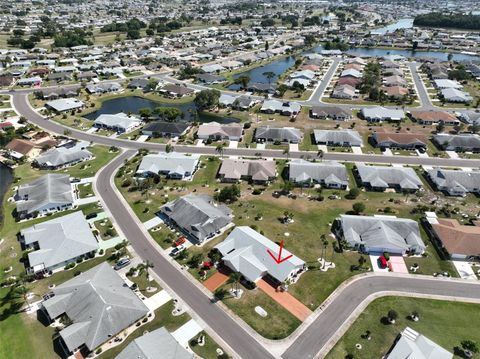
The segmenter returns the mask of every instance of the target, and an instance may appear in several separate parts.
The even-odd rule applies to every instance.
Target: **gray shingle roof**
[[[209,123],[205,123],[200,125],[198,129],[197,136],[200,138],[207,138],[211,136],[219,136],[227,138],[239,138],[242,136],[243,126],[237,123],[222,124],[215,122],[211,122]]]
[[[183,176],[187,174],[193,174],[199,162],[199,155],[189,155],[173,152],[167,153],[151,154],[144,156],[136,173],[152,173],[157,174],[161,173],[176,174]]]
[[[420,179],[412,168],[404,167],[371,166],[369,166],[362,164],[358,164],[357,169],[362,182],[362,183],[370,185],[371,187],[386,188],[393,186],[399,186],[401,189],[416,190],[423,186]]]
[[[43,154],[37,157],[35,160],[40,166],[53,167],[57,167],[84,160],[91,158],[93,156],[92,153],[85,149],[80,148],[79,146],[75,146],[70,148],[62,146],[63,147],[54,148],[49,150]]]
[[[354,130],[345,129],[341,130],[320,130],[314,129],[314,136],[316,143],[331,143],[340,145],[349,144],[353,146],[362,146],[363,142],[362,138],[358,132]]]
[[[17,204],[17,212],[25,212],[30,214],[43,208],[49,205],[64,205],[73,204],[73,197],[72,190],[68,174],[47,174],[27,184],[19,186],[18,191],[18,195],[21,199]],[[22,200],[24,198],[29,198],[25,200]]]
[[[78,211],[73,213],[44,222],[36,224],[20,231],[26,245],[38,243],[39,249],[28,253],[30,267],[35,268],[36,266],[43,267],[37,269],[50,268],[98,249],[99,247],[89,225],[84,216],[82,211]]]
[[[311,181],[319,183],[322,182],[329,186],[334,185],[348,186],[349,180],[345,166],[336,162],[310,162],[303,160],[294,160],[290,162],[289,171],[289,177],[292,182],[307,182]]]
[[[190,353],[178,343],[172,335],[163,327],[162,327],[140,337],[129,343],[125,349],[120,354],[115,357],[115,359],[189,359],[194,357],[192,353]]]
[[[242,226],[234,229],[224,241],[215,247],[222,253],[224,262],[235,270],[239,272],[250,281],[254,282],[267,273],[281,282],[288,278],[291,272],[304,266],[305,262],[298,257],[294,256],[279,264],[276,263],[267,251],[268,249],[274,255],[278,255],[280,247],[275,243],[257,232],[248,226]],[[283,248],[282,257],[284,258],[292,254],[287,250]]]
[[[455,170],[435,169],[427,170],[428,175],[437,188],[441,190],[445,190],[452,194],[461,194],[463,195],[469,192],[480,192],[480,171],[468,171],[470,172]]]
[[[77,99],[69,98],[65,98],[67,99],[60,99],[47,102],[46,105],[47,106],[58,112],[68,111],[71,110],[83,107],[85,104],[81,101]]]
[[[172,201],[161,207],[161,211],[177,224],[178,226],[194,236],[201,242],[226,226],[231,222],[231,211],[227,206],[213,203],[212,198],[206,194],[197,195],[189,194]]]
[[[385,250],[398,250],[405,251],[410,250],[420,255],[425,250],[425,246],[421,238],[418,224],[415,220],[392,217],[382,216],[365,216],[341,215],[340,220],[344,239],[352,246],[364,245],[369,248],[382,248]]]
[[[376,107],[368,107],[361,110],[362,115],[365,119],[380,120],[399,120],[404,118],[405,114],[403,110],[388,109],[383,107],[378,106]]]
[[[301,131],[295,128],[287,127],[283,128],[279,128],[267,126],[258,127],[255,132],[255,139],[269,139],[282,141],[285,140],[292,142],[300,142],[302,137]]]
[[[442,134],[438,134],[433,136],[433,140],[443,148],[448,149],[454,149],[458,148],[463,150],[467,150],[476,148],[480,148],[480,136],[472,134],[462,134],[458,135]]]
[[[128,287],[120,276],[111,267],[108,263],[105,262],[62,284],[52,290],[55,296],[43,302],[44,307],[51,318],[55,318],[64,313],[74,323],[62,330],[60,334],[69,350],[73,350],[84,343],[88,349],[93,350],[147,314],[149,310],[145,305]]]

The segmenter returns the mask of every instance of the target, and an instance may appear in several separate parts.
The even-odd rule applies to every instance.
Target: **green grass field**
[[[480,334],[476,329],[480,316],[480,306],[476,304],[409,298],[384,297],[376,300],[369,305],[327,356],[328,359],[344,358],[348,354],[352,354],[354,358],[362,359],[379,358],[386,354],[393,344],[397,335],[408,326],[429,338],[449,351],[453,354],[455,346],[460,346],[460,341],[468,339],[480,343]],[[399,313],[395,325],[383,324],[381,320],[392,309]],[[406,319],[413,311],[418,311],[420,320],[416,322]],[[371,332],[371,340],[361,338],[367,330]],[[361,344],[362,350],[354,348],[357,343]]]

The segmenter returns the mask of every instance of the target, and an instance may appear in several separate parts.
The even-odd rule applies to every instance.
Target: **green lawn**
[[[110,219],[106,218],[108,219],[105,219],[94,222],[94,226],[98,231],[102,240],[107,240],[113,238],[117,236],[117,233]]]
[[[207,359],[217,359],[218,356],[216,351],[218,348],[223,349],[205,332],[203,331],[197,335],[193,340],[199,339],[202,335],[204,338],[204,344],[202,347],[194,342],[190,341],[189,346],[196,354],[202,358]]]
[[[476,324],[480,319],[480,306],[476,304],[429,300],[425,299],[387,297],[376,300],[370,304],[327,356],[330,359],[344,358],[347,354],[351,354],[357,359],[380,358],[385,355],[393,344],[396,337],[404,328],[408,326],[429,338],[449,351],[453,353],[456,346],[460,346],[461,341],[467,339],[480,343],[480,334],[476,328]],[[392,309],[399,313],[395,325],[382,324],[381,320]],[[420,320],[415,323],[407,318],[413,311],[418,311]],[[371,333],[371,340],[367,340],[361,337],[368,329]],[[362,350],[354,348],[357,343],[361,344]]]
[[[92,183],[86,183],[84,184],[80,184],[77,186],[79,193],[79,197],[81,198],[85,198],[93,196],[94,194],[92,186]]]
[[[164,326],[170,333],[174,331],[190,320],[190,316],[186,313],[179,316],[172,316],[171,313],[174,308],[173,300],[168,302],[155,311],[155,318],[150,322],[142,326],[127,337],[127,340],[122,344],[102,353],[99,357],[101,359],[113,359],[133,340],[143,335],[147,330],[149,332]]]
[[[244,290],[241,299],[236,299],[228,296],[222,301],[256,331],[261,335],[269,339],[279,339],[284,338],[291,334],[301,323],[300,321],[277,303],[266,294],[259,289],[249,290],[241,285],[238,286]],[[263,318],[254,311],[256,306],[260,306],[268,313],[267,317]],[[222,287],[228,290],[231,288],[230,284],[227,284]]]

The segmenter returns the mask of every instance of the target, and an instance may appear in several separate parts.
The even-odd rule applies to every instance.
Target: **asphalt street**
[[[124,153],[108,164],[99,174],[97,178],[96,187],[106,206],[110,209],[115,221],[140,257],[153,263],[154,267],[152,270],[199,316],[234,349],[237,354],[244,358],[274,358],[271,354],[247,332],[231,317],[215,304],[199,289],[166,259],[159,253],[157,248],[148,239],[135,220],[120,200],[112,187],[111,178],[113,173],[123,164],[125,159],[134,154],[133,150]]]
[[[429,279],[410,277],[395,277],[390,275],[365,277],[348,285],[326,308],[321,314],[293,343],[282,355],[283,359],[314,358],[351,314],[369,295],[384,291],[394,291],[427,295],[433,295],[452,296],[452,300],[456,297],[462,297],[472,299],[480,299],[480,284],[476,281],[471,282],[452,280],[444,280],[435,278]]]
[[[31,122],[48,131],[53,133],[62,134],[67,129],[71,132],[70,136],[77,139],[109,146],[115,146],[127,149],[136,149],[145,148],[150,150],[165,151],[165,145],[145,142],[139,142],[96,135],[65,127],[58,123],[50,120],[47,120],[30,107],[27,95],[18,93],[13,96],[13,105],[20,115],[24,116]],[[431,157],[427,158],[423,157],[407,156],[393,156],[380,155],[331,152],[323,154],[323,159],[348,162],[359,162],[416,165],[438,166],[453,167],[467,167],[471,168],[480,167],[480,160],[440,158]],[[280,150],[262,150],[250,148],[224,148],[223,155],[228,155],[251,157],[257,156],[279,158],[299,158],[312,159],[317,158],[317,152],[309,151],[302,151],[286,153]],[[218,155],[214,147],[201,147],[181,145],[176,145],[174,148],[176,152],[201,154],[208,155]]]

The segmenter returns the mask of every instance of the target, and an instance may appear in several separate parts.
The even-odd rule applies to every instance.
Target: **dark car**
[[[96,218],[98,214],[96,213],[90,213],[86,215],[86,219],[88,220],[89,219]]]
[[[118,270],[125,267],[130,264],[130,259],[128,258],[123,258],[119,260],[118,260],[114,267],[115,270]]]

